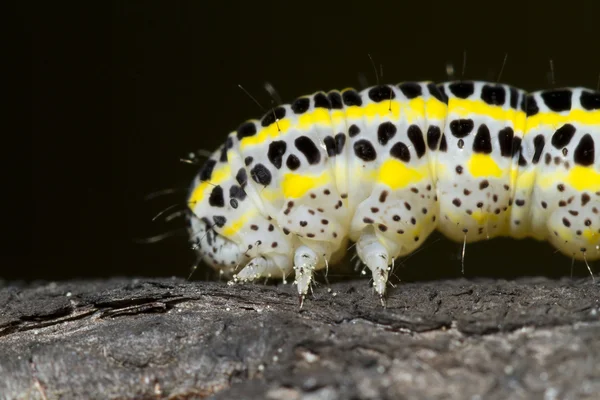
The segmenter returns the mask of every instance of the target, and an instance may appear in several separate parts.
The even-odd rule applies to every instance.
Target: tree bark
[[[365,279],[318,286],[299,312],[297,296],[292,285],[228,285],[216,282],[187,282],[177,279],[122,279],[0,286],[0,399],[188,399],[213,398],[316,399],[417,399],[596,398],[600,392],[600,286],[590,280],[525,278],[514,281],[496,280],[454,280],[401,284],[391,289],[387,308],[382,308]]]

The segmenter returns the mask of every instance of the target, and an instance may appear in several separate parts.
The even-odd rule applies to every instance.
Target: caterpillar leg
[[[323,268],[326,264],[325,260],[329,257],[327,254],[319,250],[315,251],[310,247],[306,245],[302,245],[297,248],[294,254],[294,259],[295,283],[297,286],[299,297],[299,304],[301,309],[304,301],[304,300],[312,282],[315,270]],[[316,247],[319,247],[316,242]]]
[[[371,230],[362,233],[356,245],[357,251],[360,258],[372,272],[374,289],[379,295],[383,306],[385,306],[385,294],[390,267],[390,257],[388,251],[375,234]]]
[[[254,257],[247,265],[243,267],[241,271],[233,276],[232,283],[253,281],[262,278],[283,278],[285,282],[285,277],[291,273],[292,269],[287,257],[279,257],[275,255],[263,256]]]

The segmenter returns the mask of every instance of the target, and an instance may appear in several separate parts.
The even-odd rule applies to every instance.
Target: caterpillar
[[[346,252],[349,240],[355,243],[358,257],[372,273],[374,290],[385,303],[386,286],[393,261],[414,252],[435,229],[453,241],[469,243],[501,236],[546,240],[566,256],[587,262],[600,258],[600,92],[579,87],[529,92],[504,84],[479,81],[455,81],[436,84],[429,82],[405,82],[395,85],[378,85],[359,91],[349,88],[299,97],[290,104],[276,106],[259,120],[248,120],[227,136],[226,142],[209,157],[193,180],[187,201],[193,215],[189,220],[189,231],[200,258],[236,282],[252,281],[262,277],[285,277],[294,274],[301,306],[316,271],[334,265]]]

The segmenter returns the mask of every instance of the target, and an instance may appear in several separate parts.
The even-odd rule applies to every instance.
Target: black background
[[[556,85],[596,87],[600,66],[598,15],[600,11],[599,2],[593,0],[582,2],[523,1],[519,2],[409,2],[399,1],[315,2],[299,1],[257,2],[159,1],[83,2],[61,5],[55,2],[32,3],[22,14],[27,36],[31,34],[32,214],[32,235],[26,246],[7,246],[0,277],[10,279],[59,279],[113,275],[186,276],[194,259],[183,235],[152,245],[137,244],[133,238],[151,236],[183,225],[148,222],[152,216],[168,205],[184,201],[184,192],[154,201],[143,201],[144,195],[166,188],[185,188],[198,168],[178,162],[190,151],[200,148],[212,151],[239,123],[262,112],[236,85],[241,84],[263,104],[269,106],[270,98],[262,87],[266,81],[272,83],[285,103],[316,90],[361,86],[359,75],[375,85],[375,76],[367,54],[384,67],[382,82],[446,79],[446,65],[451,62],[460,72],[465,49],[468,54],[464,79],[496,79],[506,52],[509,56],[501,81],[529,90],[549,87],[549,58],[554,60]],[[568,275],[571,262],[548,245],[527,240],[518,242],[506,239],[466,246],[466,276]],[[433,240],[396,272],[404,280],[460,276],[460,244]],[[578,276],[588,273],[582,263],[575,264]]]

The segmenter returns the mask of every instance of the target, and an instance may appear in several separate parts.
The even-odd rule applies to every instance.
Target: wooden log
[[[197,399],[201,398],[320,399],[416,399],[595,398],[600,392],[600,286],[590,280],[525,278],[514,281],[498,280],[453,280],[401,284],[391,290],[387,308],[383,309],[365,280],[342,282],[316,288],[299,312],[296,295],[291,285],[228,285],[216,282],[188,282],[178,279],[121,279],[18,285],[0,284],[0,399]]]

